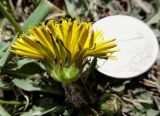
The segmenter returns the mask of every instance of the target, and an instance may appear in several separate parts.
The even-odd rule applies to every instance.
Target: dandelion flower
[[[105,40],[103,36],[101,31],[94,31],[92,28],[92,23],[90,22],[81,22],[77,20],[71,21],[71,19],[64,19],[59,23],[53,20],[49,20],[47,24],[43,23],[41,25],[33,27],[29,29],[29,34],[24,34],[20,35],[16,41],[12,46],[11,52],[21,56],[24,56],[38,59],[43,62],[46,68],[46,70],[50,75],[52,78],[59,82],[66,83],[68,83],[76,80],[79,78],[79,74],[80,72],[79,67],[81,67],[85,58],[89,56],[93,56],[101,58],[107,58],[112,56],[112,53],[116,51],[116,49],[111,49],[117,46],[112,42],[116,40],[114,39]]]

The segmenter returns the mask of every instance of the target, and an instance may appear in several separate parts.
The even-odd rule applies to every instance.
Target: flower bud
[[[119,114],[121,110],[121,103],[119,99],[117,98],[119,97],[114,96],[110,96],[110,97],[102,101],[100,105],[100,110],[104,115],[109,116],[114,116]]]

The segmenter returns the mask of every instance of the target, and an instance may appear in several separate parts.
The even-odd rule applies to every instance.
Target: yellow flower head
[[[94,56],[98,57],[105,58],[111,57],[111,53],[115,52],[116,50],[111,48],[117,47],[116,46],[116,44],[112,42],[116,39],[104,40],[104,39],[101,32],[99,31],[93,31],[91,22],[80,22],[77,20],[72,21],[69,19],[64,19],[61,23],[51,20],[46,24],[42,23],[40,26],[36,26],[32,28],[29,29],[29,35],[25,34],[22,34],[12,46],[12,52],[18,55],[25,56],[33,58],[36,58],[42,61],[45,65],[48,72],[54,79],[60,82],[65,82],[77,80],[79,71],[78,68],[82,64],[84,59],[89,56]]]

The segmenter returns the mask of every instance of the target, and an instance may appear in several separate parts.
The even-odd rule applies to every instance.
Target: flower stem
[[[4,6],[0,0],[0,10],[1,12],[9,21],[15,28],[17,31],[17,32],[22,33],[23,33],[22,27],[18,24],[15,20],[8,12],[4,7]]]
[[[87,106],[87,102],[76,92],[75,87],[71,84],[63,84],[63,87],[65,91],[66,97],[67,97],[69,101],[71,101],[73,105],[77,108],[79,108],[83,106]]]
[[[11,100],[13,101],[8,101],[0,99],[0,104],[4,104],[15,105],[20,105],[25,104],[25,102],[15,101]]]

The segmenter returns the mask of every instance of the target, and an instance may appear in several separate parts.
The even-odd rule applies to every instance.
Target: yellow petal
[[[26,56],[34,58],[43,59],[44,57],[38,54],[36,54],[32,53],[19,50],[11,50],[11,52],[21,56]]]

